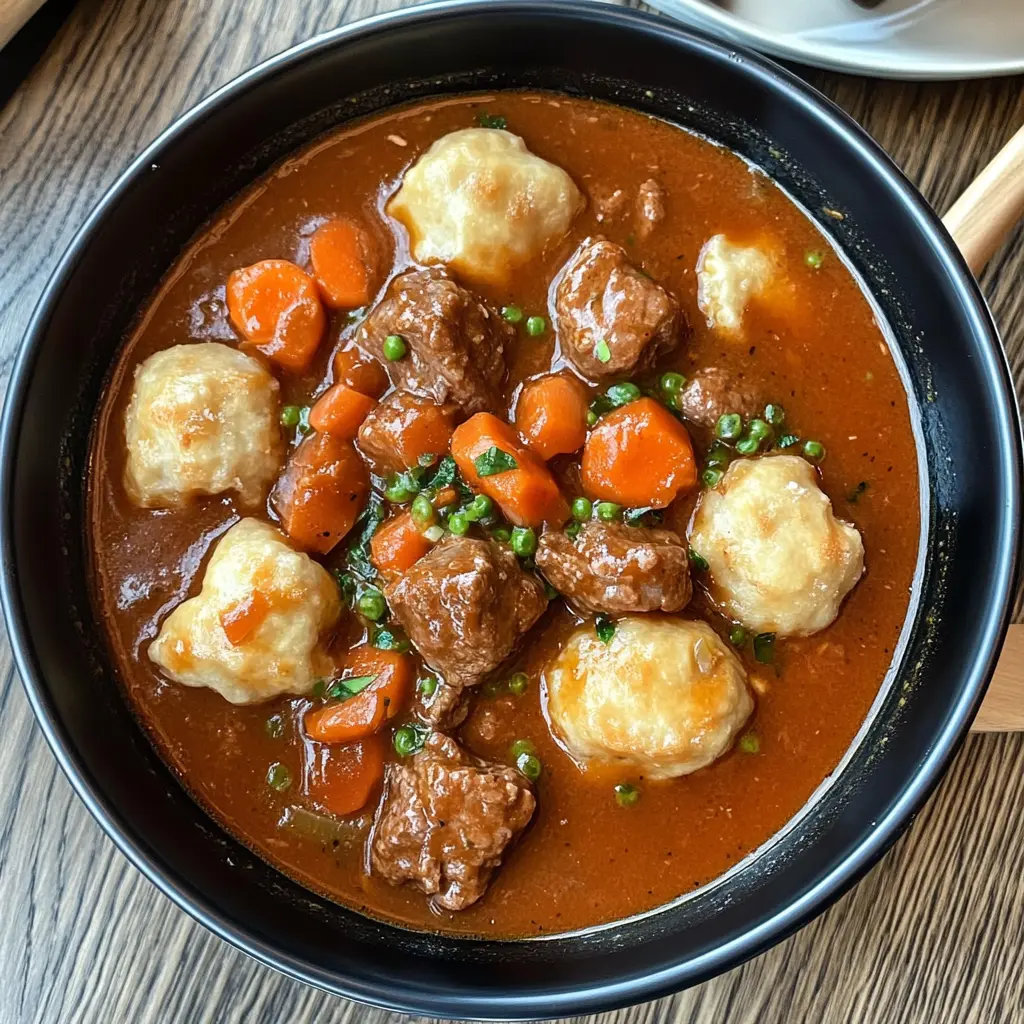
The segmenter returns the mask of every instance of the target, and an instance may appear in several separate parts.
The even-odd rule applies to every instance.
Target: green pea
[[[820,251],[814,250],[808,250],[805,255],[804,259],[807,266],[813,269],[818,269],[822,266],[824,259],[823,255]]]
[[[599,418],[597,412],[592,409],[588,409],[586,416],[586,422],[588,426],[594,426],[597,422]]]
[[[523,310],[519,307],[514,305],[502,306],[501,313],[502,317],[508,322],[512,324],[518,324],[523,318]]]
[[[741,751],[747,754],[757,754],[760,750],[760,742],[758,736],[752,733],[748,733],[741,737],[739,743],[739,747]]]
[[[530,754],[535,753],[535,745],[528,739],[518,739],[511,744],[510,752],[513,759],[518,759],[523,753]]]
[[[267,774],[267,782],[270,787],[280,792],[288,789],[291,783],[291,775],[289,769],[284,765],[279,762],[275,762],[269,768]]]
[[[763,419],[755,418],[750,423],[748,427],[748,435],[759,443],[769,437],[772,432],[771,428]]]
[[[746,630],[741,627],[737,626],[730,630],[729,637],[730,641],[734,646],[739,647],[743,646],[746,640],[747,636]]]
[[[410,511],[414,522],[419,526],[429,525],[435,517],[435,510],[430,500],[423,494],[419,494],[413,500]]]
[[[702,472],[701,477],[702,481],[707,488],[715,488],[724,476],[724,471],[717,467],[708,467]]]
[[[615,798],[618,805],[624,808],[635,805],[640,795],[637,787],[628,783],[620,783],[614,787]]]
[[[538,316],[530,316],[526,322],[526,330],[528,335],[536,337],[544,333],[547,325],[545,318]]]
[[[739,437],[742,432],[742,419],[740,415],[736,413],[726,413],[719,417],[715,429],[715,436],[724,440],[733,440]]]
[[[413,497],[414,492],[409,485],[410,482],[403,473],[391,477],[384,491],[384,495],[387,500],[393,503],[402,504],[407,502]]]
[[[680,373],[674,372],[667,372],[661,376],[659,383],[660,389],[666,396],[675,397],[686,386],[686,377]]]
[[[513,552],[520,557],[527,557],[533,555],[537,548],[537,540],[535,531],[531,528],[527,527],[515,527],[512,532],[511,537],[511,544]]]
[[[511,539],[512,532],[507,526],[497,526],[491,532],[491,536],[496,540],[503,543],[508,543]]]
[[[635,401],[641,397],[642,393],[640,389],[636,384],[627,381],[612,385],[606,390],[605,395],[612,407],[617,408]]]
[[[572,518],[578,522],[584,522],[590,519],[593,513],[593,503],[588,499],[584,497],[578,497],[573,500],[571,508]]]
[[[716,441],[712,446],[706,459],[706,466],[721,468],[728,466],[731,460],[732,454],[729,448],[723,443]]]
[[[473,520],[477,521],[490,515],[493,511],[493,501],[486,495],[480,494],[475,497],[467,509],[472,515]]]
[[[569,539],[574,540],[577,538],[583,525],[578,522],[570,522],[565,528],[565,534]]]
[[[826,451],[824,445],[817,441],[809,440],[804,443],[803,448],[803,453],[806,458],[817,463],[824,458]]]
[[[280,416],[280,421],[281,425],[287,428],[294,428],[298,425],[300,418],[300,407],[296,405],[286,405],[281,409]]]
[[[457,536],[465,535],[468,531],[470,525],[470,521],[467,517],[464,512],[456,512],[449,517],[448,524],[448,528],[451,533]]]
[[[267,719],[265,725],[265,731],[270,738],[279,738],[283,735],[285,727],[283,716],[279,714],[274,714]]]
[[[542,770],[542,766],[539,760],[535,755],[523,752],[516,760],[516,766],[520,773],[531,781],[536,781],[540,777]]]
[[[390,361],[397,361],[403,358],[407,353],[407,346],[403,337],[396,334],[386,336],[383,345],[383,353],[386,359]]]
[[[412,725],[405,725],[395,730],[393,737],[393,747],[398,755],[404,757],[414,754],[423,748],[426,737],[426,729]]]
[[[777,427],[782,425],[785,420],[785,411],[782,405],[775,403],[769,403],[765,408],[765,419],[773,426]]]
[[[519,696],[523,695],[527,691],[529,682],[527,674],[521,671],[513,674],[510,678],[508,684],[509,691],[514,695]]]
[[[367,587],[357,601],[357,609],[360,614],[372,621],[377,621],[386,613],[386,603],[383,595],[376,587]]]
[[[751,455],[756,453],[760,447],[760,443],[756,439],[749,437],[745,437],[736,442],[736,451],[743,455]]]
[[[433,695],[436,691],[438,686],[438,681],[436,677],[430,676],[421,678],[418,682],[417,688],[424,696],[429,697]]]
[[[600,520],[608,522],[615,521],[621,518],[622,514],[622,506],[616,503],[605,501],[601,501],[596,506],[596,515]]]

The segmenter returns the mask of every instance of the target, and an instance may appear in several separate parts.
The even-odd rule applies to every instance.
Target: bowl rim
[[[963,739],[991,677],[1012,611],[1020,542],[1022,454],[1019,415],[1007,359],[980,288],[937,215],[876,142],[844,111],[795,75],[766,58],[641,11],[585,0],[445,0],[378,15],[322,33],[262,62],[223,85],[172,122],[125,169],[103,195],[74,236],[49,279],[35,307],[15,358],[0,426],[0,596],[15,663],[40,729],[74,790],[123,855],[173,903],[218,936],[258,961],[305,983],[392,1010],[494,1019],[532,1019],[606,1010],[664,996],[708,978],[769,948],[824,910],[867,872],[902,832],[933,789]],[[13,567],[13,465],[30,381],[48,320],[94,231],[140,175],[211,110],[245,92],[252,83],[354,39],[387,31],[396,24],[514,14],[612,24],[629,33],[665,37],[717,58],[725,57],[772,86],[870,163],[877,184],[891,189],[932,250],[937,264],[961,300],[985,371],[999,405],[1000,461],[1009,496],[998,535],[991,601],[982,616],[971,664],[941,731],[886,814],[816,885],[730,942],[657,972],[511,999],[506,995],[472,995],[451,1005],[430,1007],[411,994],[321,972],[229,919],[158,858],[117,813],[81,763],[56,714],[34,652]]]

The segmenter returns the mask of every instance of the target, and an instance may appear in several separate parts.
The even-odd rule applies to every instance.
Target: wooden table
[[[938,792],[907,835],[858,888],[802,932],[755,961],[688,993],[602,1018],[620,1024],[645,1021],[814,1022],[1010,1022],[1024,1015],[1024,734],[970,738]],[[129,866],[74,797],[34,724],[5,642],[0,643],[0,1023],[290,1022],[359,1020],[372,1024],[401,1019],[316,992],[256,964],[191,921]],[[135,154],[181,112],[244,69],[312,34],[402,4],[394,0],[83,0],[36,69],[0,115],[0,363],[4,381],[30,312],[57,258],[94,203]],[[869,128],[936,206],[943,210],[1024,119],[1024,85],[1020,78],[957,84],[898,84],[809,72],[810,78]],[[982,281],[1011,354],[1019,394],[1024,391],[1024,238],[1019,232],[992,263]]]

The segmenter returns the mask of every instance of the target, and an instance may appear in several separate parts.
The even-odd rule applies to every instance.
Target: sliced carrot
[[[407,706],[412,692],[413,676],[412,660],[409,656],[394,652],[380,651],[365,645],[354,650],[346,660],[346,671],[342,679],[358,676],[375,675],[374,680],[364,689],[350,698],[308,712],[305,718],[306,733],[314,740],[327,743],[350,743],[373,735]]]
[[[544,523],[561,524],[570,516],[568,506],[554,478],[543,462],[520,441],[512,427],[490,413],[480,412],[455,429],[451,441],[451,452],[463,477],[470,486],[492,498],[501,508],[505,516],[516,525],[538,527]],[[515,467],[492,475],[480,476],[474,461],[491,449],[495,448],[515,459]]]
[[[568,454],[578,451],[584,444],[587,434],[588,395],[583,383],[567,374],[548,374],[526,384],[518,400],[516,411],[516,426],[519,433],[529,446],[545,461],[559,454]]]
[[[222,611],[220,615],[220,623],[229,642],[234,646],[240,645],[263,623],[272,608],[270,602],[261,590],[253,590],[242,600]]]
[[[661,404],[650,398],[642,398],[607,414],[591,431],[585,446],[581,466],[583,488],[588,497],[615,502],[624,506],[665,508],[682,492],[691,489],[697,483],[697,466],[689,436],[684,426]]]
[[[317,433],[304,440],[294,452],[275,489],[272,501],[286,533],[303,549],[325,555],[349,532],[365,503],[370,487],[369,475],[365,465],[350,441],[331,433]]]
[[[370,291],[369,242],[364,232],[352,221],[340,218],[329,221],[316,230],[310,241],[310,259],[314,275],[326,301],[332,308],[351,309],[366,305],[371,297]]]
[[[333,362],[333,375],[336,382],[343,383],[357,391],[374,398],[380,398],[391,384],[385,369],[377,359],[364,354],[357,348],[340,349],[335,355]]]
[[[321,396],[310,410],[308,424],[318,431],[331,433],[349,440],[354,440],[363,421],[376,404],[374,399],[342,383],[337,383]]]
[[[327,321],[316,283],[302,268],[287,260],[269,259],[232,272],[227,282],[227,304],[231,322],[246,340],[260,348],[272,360],[291,372],[301,373],[309,366],[326,331]]]
[[[409,512],[403,512],[389,520],[375,532],[371,540],[371,560],[376,569],[386,577],[394,577],[404,572],[429,551],[433,545],[422,533]]]
[[[316,805],[326,812],[341,816],[354,814],[366,806],[382,784],[384,777],[387,740],[385,736],[378,734],[358,743],[324,748],[308,777],[307,786],[309,795]]]

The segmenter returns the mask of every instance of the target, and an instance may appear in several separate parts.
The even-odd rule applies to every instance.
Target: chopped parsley
[[[477,118],[478,125],[483,128],[504,130],[507,126],[507,119],[501,115],[494,115],[487,113],[480,113]]]
[[[704,557],[702,556],[691,547],[689,550],[689,558],[694,568],[705,573],[709,567],[708,563]]]
[[[608,363],[611,359],[611,353],[607,340],[603,339],[598,340],[594,347],[594,356],[602,363]]]
[[[331,699],[346,698],[354,696],[366,688],[377,678],[376,674],[348,678],[336,681],[327,690],[325,696]]]
[[[595,622],[595,628],[598,639],[607,644],[611,641],[616,631],[616,622],[603,613],[597,615]]]
[[[518,463],[512,455],[495,446],[492,446],[474,459],[474,464],[477,474],[482,478],[496,475],[513,470],[518,468]]]

